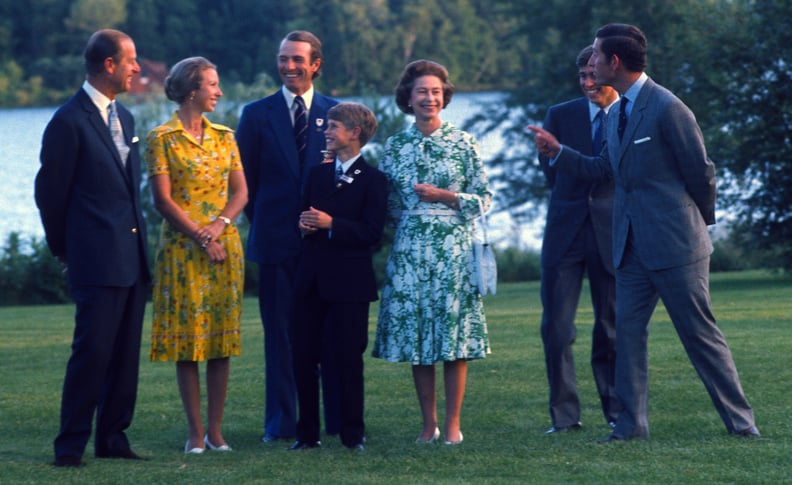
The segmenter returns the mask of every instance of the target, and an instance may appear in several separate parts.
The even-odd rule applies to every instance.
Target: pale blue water
[[[40,239],[44,236],[33,195],[35,176],[39,167],[39,154],[42,134],[56,107],[44,108],[16,109],[0,109],[0,248],[4,248],[10,232],[18,232],[25,238],[35,237]],[[523,246],[538,248],[540,244],[542,220],[533,225],[519,229],[519,235],[515,238],[514,229],[508,215],[503,212],[490,216],[492,239],[512,246],[517,238]],[[496,93],[457,93],[441,117],[461,128],[466,119],[485,108],[488,102],[497,100],[502,94]],[[481,154],[485,161],[500,149],[502,142],[498,133],[491,133],[479,138]]]

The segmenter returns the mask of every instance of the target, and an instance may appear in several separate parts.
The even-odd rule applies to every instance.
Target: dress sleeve
[[[462,152],[463,161],[465,162],[465,183],[458,195],[461,215],[466,219],[474,219],[480,216],[479,203],[479,199],[481,201],[485,212],[489,211],[491,207],[493,193],[489,187],[488,180],[479,151],[477,142],[475,138],[469,134],[465,134],[466,143]]]
[[[166,155],[165,148],[164,137],[160,135],[156,129],[147,134],[146,145],[145,158],[148,170],[150,176],[170,173],[170,169]]]

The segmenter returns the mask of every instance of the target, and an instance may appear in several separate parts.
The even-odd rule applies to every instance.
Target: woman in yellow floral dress
[[[165,82],[166,95],[179,105],[171,120],[151,131],[147,138],[146,160],[149,168],[149,179],[156,208],[164,218],[156,253],[151,354],[151,361],[175,361],[179,389],[190,430],[184,453],[198,454],[207,449],[225,451],[230,450],[222,435],[221,426],[230,368],[229,357],[240,354],[240,323],[244,278],[244,259],[239,233],[233,222],[239,215],[247,202],[247,188],[233,132],[227,127],[211,123],[202,114],[213,111],[222,94],[215,65],[201,57],[190,57],[175,64]],[[198,362],[205,360],[207,364],[206,374],[208,423],[205,434],[201,415],[201,396]]]

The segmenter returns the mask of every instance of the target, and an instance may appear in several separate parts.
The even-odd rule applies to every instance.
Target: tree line
[[[580,95],[574,58],[581,48],[591,43],[597,27],[610,22],[633,23],[645,31],[649,42],[649,76],[673,91],[692,108],[705,135],[708,151],[718,170],[719,208],[728,214],[728,237],[718,242],[713,267],[733,270],[746,264],[792,270],[792,31],[785,25],[792,16],[792,0],[647,0],[643,2],[572,0],[325,0],[316,3],[304,0],[37,0],[33,2],[0,2],[0,106],[54,105],[70,96],[83,79],[81,51],[91,31],[112,26],[132,35],[141,58],[160,61],[169,66],[183,57],[202,54],[217,64],[225,90],[244,102],[278,87],[275,58],[280,40],[291,29],[309,29],[323,39],[325,63],[317,88],[337,96],[391,93],[403,64],[417,58],[430,58],[446,65],[459,91],[499,90],[509,93],[505,104],[482,106],[480,115],[465,128],[478,135],[497,128],[504,136],[503,150],[488,161],[500,206],[522,222],[535,218],[547,202],[547,189],[526,124],[542,120],[548,106]],[[217,121],[235,126],[234,115]]]

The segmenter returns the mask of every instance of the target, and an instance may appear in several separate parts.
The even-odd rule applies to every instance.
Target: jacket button
[[[134,228],[132,228],[131,232],[134,234],[138,233],[136,232],[138,231],[136,227]]]

